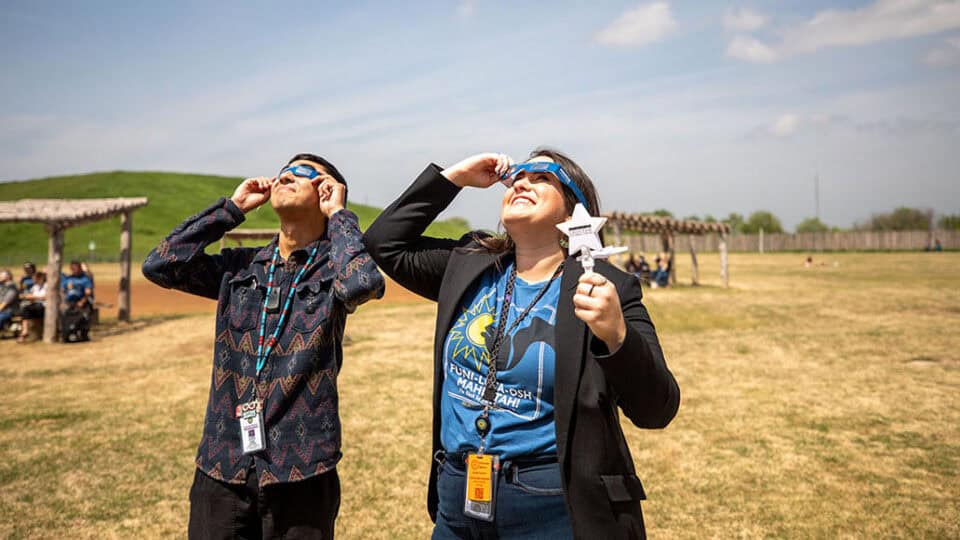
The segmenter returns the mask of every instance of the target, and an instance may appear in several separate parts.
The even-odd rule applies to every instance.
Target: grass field
[[[0,202],[31,198],[148,197],[149,205],[133,213],[133,257],[142,259],[160,240],[185,219],[214,203],[220,197],[229,197],[242,178],[179,173],[115,171],[25,181],[0,183]],[[68,229],[65,238],[65,259],[90,259],[89,245],[92,240],[96,246],[92,258],[99,260],[119,260],[120,217]],[[45,264],[47,258],[47,235],[42,224],[30,223],[0,223],[0,236],[4,241],[0,246],[0,265],[20,266],[26,259]],[[432,224],[427,234],[442,237],[458,237],[470,229],[463,219],[454,218]],[[276,214],[267,206],[248,214],[241,228],[279,228]],[[366,228],[380,213],[380,208],[349,202],[349,208],[357,214],[362,228]]]
[[[960,253],[923,254],[833,254],[814,257],[827,265],[804,269],[801,255],[732,255],[730,289],[719,288],[717,256],[700,256],[705,286],[648,291],[645,297],[683,396],[675,422],[661,432],[624,427],[649,497],[643,507],[652,538],[823,538],[850,537],[959,538],[960,529]],[[107,321],[89,344],[70,346],[0,344],[0,371],[7,388],[0,410],[0,537],[74,538],[183,537],[186,525],[188,492],[208,389],[213,322],[210,314],[186,316],[146,316],[128,327]],[[431,527],[424,506],[429,459],[430,359],[434,306],[426,302],[396,302],[365,305],[347,323],[352,340],[339,382],[345,446],[340,471],[344,497],[337,525],[339,538],[427,538]]]

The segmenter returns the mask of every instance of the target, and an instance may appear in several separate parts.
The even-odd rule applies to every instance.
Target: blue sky
[[[118,169],[186,171],[244,176],[271,175],[293,153],[307,151],[326,155],[347,175],[354,201],[386,206],[431,161],[445,166],[479,151],[501,151],[520,159],[539,144],[558,147],[579,162],[599,186],[604,210],[640,211],[666,207],[679,216],[772,210],[790,227],[814,213],[813,178],[819,174],[822,220],[843,227],[899,205],[929,207],[942,214],[960,211],[960,1],[883,0],[852,2],[504,2],[470,1],[387,3],[361,2],[67,2],[7,0],[0,9],[0,180]],[[463,193],[446,215],[464,215],[476,226],[496,226],[500,188]]]

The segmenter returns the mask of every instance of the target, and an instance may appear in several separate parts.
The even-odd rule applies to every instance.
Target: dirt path
[[[177,291],[162,288],[140,277],[132,280],[131,302],[133,317],[174,314],[211,313],[215,311],[216,301],[207,299]],[[110,305],[101,307],[101,318],[116,318],[116,306],[118,290],[118,280],[108,275],[98,276],[96,283],[96,295],[98,302]],[[424,302],[421,298],[388,279],[385,295],[381,302],[394,304]]]

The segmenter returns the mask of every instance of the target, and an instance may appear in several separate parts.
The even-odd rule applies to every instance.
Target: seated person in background
[[[650,285],[650,267],[642,254],[638,255],[632,255],[625,266],[626,271],[636,276],[642,284]]]
[[[93,272],[87,262],[81,262],[80,264],[82,272],[89,278],[91,289],[95,289],[95,277]]]
[[[639,266],[639,272],[640,278],[642,283],[649,285],[650,283],[651,268],[649,264],[643,255],[640,255],[638,264]]]
[[[672,258],[667,254],[662,253],[656,257],[657,269],[651,273],[651,284],[652,288],[661,288],[669,286],[669,280],[672,263]]]
[[[70,265],[70,274],[62,277],[61,288],[63,303],[61,304],[60,333],[62,341],[68,343],[89,341],[89,329],[93,315],[93,284],[90,278],[83,270],[80,261],[72,261]]]
[[[61,284],[61,289],[63,301],[64,310],[80,309],[87,312],[92,311],[93,299],[93,283],[89,276],[83,271],[80,261],[72,261],[70,264],[70,274],[62,277]]]
[[[19,300],[18,302],[19,293],[17,285],[13,278],[12,272],[3,268],[0,272],[0,328],[5,327],[16,313],[19,307]]]
[[[19,289],[22,293],[28,291],[34,283],[34,276],[36,272],[36,266],[31,262],[24,262],[23,267],[24,274],[19,281]]]
[[[29,290],[21,295],[21,313],[23,321],[23,326],[21,334],[17,341],[22,343],[29,339],[31,329],[33,322],[38,320],[42,321],[45,313],[46,287],[46,274],[43,272],[37,272],[33,277],[33,285]]]

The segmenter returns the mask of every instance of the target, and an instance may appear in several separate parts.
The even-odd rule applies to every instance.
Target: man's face
[[[82,269],[80,264],[75,263],[71,263],[70,268],[71,274],[74,276],[80,276],[82,273]]]
[[[300,165],[309,167],[317,171],[319,175],[312,179],[297,176],[288,170],[281,174],[271,188],[271,204],[275,210],[281,211],[287,209],[316,209],[319,213],[319,196],[317,188],[324,180],[334,180],[326,169],[321,165],[308,160],[298,160],[291,163],[285,168]]]

